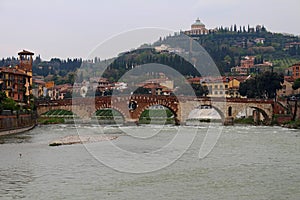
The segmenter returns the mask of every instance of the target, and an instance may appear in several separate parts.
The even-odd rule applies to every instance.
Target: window
[[[232,116],[232,107],[229,107],[228,110],[228,116]]]
[[[215,91],[214,94],[217,95],[218,93],[218,91]]]
[[[218,85],[214,85],[216,86],[213,88],[218,89]]]

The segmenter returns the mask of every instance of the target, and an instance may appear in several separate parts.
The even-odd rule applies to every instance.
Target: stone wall
[[[35,125],[36,121],[35,117],[33,115],[29,114],[23,114],[18,116],[16,115],[12,115],[6,116],[0,115],[0,132],[10,130],[19,129],[32,126]]]

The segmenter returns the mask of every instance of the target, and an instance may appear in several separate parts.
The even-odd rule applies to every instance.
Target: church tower
[[[27,72],[32,72],[32,66],[33,60],[32,55],[33,57],[34,53],[24,50],[18,53],[19,57],[19,61],[20,61],[19,65],[20,69],[21,69]]]
[[[22,72],[26,73],[27,77],[25,80],[25,85],[24,85],[26,92],[25,90],[25,95],[27,98],[27,102],[29,105],[29,98],[28,98],[31,93],[32,95],[32,68],[33,60],[32,55],[33,57],[34,53],[24,50],[18,53],[19,57],[19,64],[18,69],[24,71]]]

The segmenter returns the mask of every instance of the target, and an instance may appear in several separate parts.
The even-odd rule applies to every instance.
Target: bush
[[[39,124],[45,124],[43,125],[51,124],[55,124],[64,123],[64,119],[62,118],[39,118],[38,121]]]
[[[253,117],[250,117],[246,118],[239,118],[234,120],[234,123],[241,124],[254,124],[254,122]]]

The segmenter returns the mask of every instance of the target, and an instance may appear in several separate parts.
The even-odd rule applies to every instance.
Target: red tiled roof
[[[0,70],[0,72],[5,73],[15,74],[25,76],[30,76],[28,75],[23,71],[16,68],[5,67],[1,67]]]
[[[19,51],[18,55],[33,55],[35,54],[26,50],[24,50],[20,52]]]
[[[44,81],[40,80],[33,80],[33,82],[39,84],[44,85],[46,83]]]
[[[200,82],[201,78],[202,77],[195,77],[193,78],[189,78],[188,81],[191,82]]]
[[[155,83],[148,83],[143,86],[141,87],[149,89],[156,88],[162,88],[164,87],[159,84]]]
[[[291,76],[284,76],[284,80],[288,81],[289,82],[294,82],[294,78]]]

